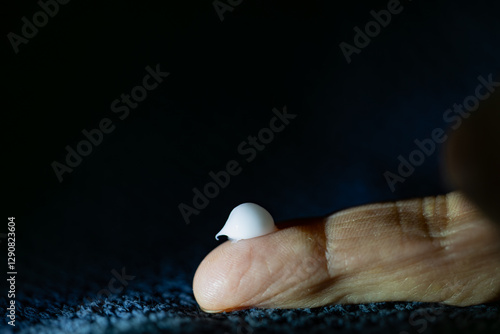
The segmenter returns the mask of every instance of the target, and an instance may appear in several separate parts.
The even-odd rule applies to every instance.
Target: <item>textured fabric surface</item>
[[[440,146],[393,191],[388,186],[383,172],[398,170],[399,155],[406,157],[417,148],[414,140],[428,138],[435,128],[448,128],[442,113],[474,92],[479,76],[500,73],[499,2],[483,0],[404,1],[404,11],[393,18],[391,24],[347,63],[338,46],[343,41],[353,43],[355,26],[361,26],[371,19],[370,11],[386,8],[388,1],[334,1],[244,0],[220,20],[211,1],[120,1],[68,1],[42,30],[15,54],[5,38],[6,98],[10,101],[13,120],[6,125],[9,137],[6,168],[7,214],[17,215],[17,330],[22,333],[390,333],[499,333],[499,303],[462,308],[409,302],[330,306],[303,310],[250,310],[224,314],[206,314],[199,310],[190,287],[197,265],[217,243],[213,238],[235,205],[254,201],[269,210],[277,221],[323,215],[355,205],[445,193],[446,189],[440,169]],[[194,188],[202,188],[210,180],[209,171],[221,171],[232,158],[242,162],[242,173],[187,224],[179,212],[178,203],[192,203]],[[67,146],[75,147],[83,138],[82,129],[94,129],[104,117],[113,120],[116,129],[60,183],[50,165],[54,161],[64,162]],[[285,107],[298,117],[249,163],[236,151],[239,144],[269,125],[272,109]],[[113,101],[142,83],[147,65],[172,73],[124,120],[109,107]],[[22,17],[30,18],[39,8],[36,1],[14,2],[22,8],[5,12],[8,30],[21,33]],[[5,324],[6,296],[4,288],[0,297],[0,334],[14,330]]]
[[[55,286],[33,287],[32,293],[36,294],[37,298],[19,297],[19,328],[21,333],[195,333],[281,333],[300,332],[317,333],[330,332],[349,333],[353,332],[362,333],[368,331],[372,333],[401,333],[405,331],[411,333],[465,333],[478,332],[491,333],[500,330],[500,304],[482,305],[463,308],[424,303],[380,303],[356,305],[336,305],[313,309],[284,310],[270,309],[254,309],[230,313],[214,314],[207,314],[199,310],[193,297],[191,287],[191,272],[179,272],[176,265],[163,264],[158,273],[148,273],[147,278],[141,276],[141,282],[131,281],[125,292],[110,298],[87,297],[77,296],[84,290],[74,282],[58,281],[76,290],[69,301]]]
[[[179,333],[288,333],[294,332],[321,333],[437,333],[494,333],[500,331],[500,303],[495,303],[462,308],[428,303],[404,302],[376,303],[356,305],[333,305],[319,308],[283,310],[275,309],[253,309],[228,313],[208,314],[201,311],[194,300],[191,284],[195,262],[145,261],[137,268],[126,268],[125,274],[132,277],[122,292],[109,295],[99,293],[103,289],[109,289],[109,280],[114,277],[112,273],[103,269],[111,264],[90,266],[72,271],[58,269],[43,261],[30,264],[29,274],[35,272],[44,279],[36,278],[36,285],[25,284],[17,299],[20,305],[17,330],[21,333]],[[196,258],[195,253],[185,252],[187,258]],[[2,334],[12,332],[4,327]],[[6,305],[2,299],[2,314]],[[121,272],[121,268],[116,267],[116,272]],[[114,284],[117,289],[121,284]]]

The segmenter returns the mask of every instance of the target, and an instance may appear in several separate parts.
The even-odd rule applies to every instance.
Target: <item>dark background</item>
[[[500,71],[498,1],[401,1],[404,8],[348,65],[338,45],[342,42],[353,43],[355,25],[362,27],[371,19],[370,10],[386,9],[387,1],[269,1],[244,0],[220,20],[211,1],[72,1],[59,7],[59,11],[16,55],[6,36],[2,45],[3,109],[4,147],[4,214],[16,217],[19,297],[21,327],[40,323],[39,309],[31,318],[22,308],[48,307],[54,299],[69,306],[105,287],[112,269],[125,268],[136,276],[128,291],[141,290],[152,274],[162,278],[164,267],[188,295],[195,267],[217,243],[214,238],[233,207],[244,202],[255,202],[267,208],[277,220],[323,215],[359,204],[443,193],[449,190],[442,180],[439,149],[392,193],[383,175],[386,170],[397,172],[399,154],[407,157],[416,147],[413,140],[428,138],[435,127],[447,127],[442,118],[444,111],[474,92],[478,76]],[[210,179],[208,172],[223,170],[229,160],[245,161],[236,149],[240,143],[269,125],[273,107],[282,110],[285,104],[289,113],[299,115],[251,162],[242,164],[243,171],[186,225],[177,207],[182,202],[192,206],[193,188],[201,189]],[[73,148],[84,138],[81,131],[95,129],[102,118],[110,118],[116,127],[60,184],[51,166],[52,161],[64,162],[67,144]],[[110,109],[111,102],[141,83],[147,66],[171,73],[124,121]],[[32,15],[41,9],[35,1],[18,1],[2,11],[3,36],[13,32],[20,35],[23,15],[32,22]]]

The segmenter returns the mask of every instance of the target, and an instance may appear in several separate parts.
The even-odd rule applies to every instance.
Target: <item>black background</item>
[[[498,1],[401,1],[404,8],[348,65],[338,45],[342,42],[353,43],[355,25],[362,27],[371,19],[370,10],[386,9],[387,1],[268,1],[244,0],[220,20],[211,1],[72,1],[59,7],[59,11],[16,55],[6,36],[2,45],[3,65],[4,164],[4,213],[16,217],[18,253],[26,263],[40,257],[65,271],[73,268],[84,274],[87,264],[108,261],[133,268],[146,259],[171,258],[192,263],[193,268],[217,242],[213,239],[233,207],[243,202],[254,202],[266,207],[277,220],[323,215],[359,204],[447,192],[441,173],[439,149],[392,193],[382,173],[397,170],[399,154],[406,157],[415,147],[414,140],[427,138],[435,127],[447,127],[442,118],[444,111],[474,92],[479,74],[485,76],[500,69]],[[223,170],[229,160],[245,161],[236,151],[239,144],[269,124],[273,108],[284,108],[298,116],[251,162],[242,164],[243,171],[187,225],[178,210],[179,203],[192,204],[193,188],[201,189],[210,179],[208,172]],[[102,118],[110,118],[116,127],[60,184],[51,166],[52,161],[64,162],[67,144],[74,148],[84,138],[80,131],[95,129]],[[111,102],[141,83],[147,66],[156,67],[171,74],[123,121],[110,108]],[[3,35],[21,32],[21,17],[31,18],[40,9],[35,1],[18,1],[2,11]]]

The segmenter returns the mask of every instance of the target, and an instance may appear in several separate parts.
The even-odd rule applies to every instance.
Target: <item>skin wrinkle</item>
[[[280,283],[278,282],[282,281],[279,279],[274,280],[271,284],[268,284],[266,289],[262,292],[256,296],[252,296],[247,300],[242,303],[242,305],[252,305],[251,300],[258,298],[261,299],[261,298],[265,298],[271,300],[278,294],[283,293],[283,292],[278,289],[275,289],[275,292],[268,295],[268,291],[272,291],[273,290],[275,285]],[[268,272],[272,272],[269,269]],[[270,277],[272,277],[272,274],[270,274]],[[283,277],[283,276],[284,275],[280,276]]]
[[[362,220],[367,220],[373,218],[377,218],[381,215],[379,210],[383,208],[383,206],[388,204],[371,204],[366,208],[361,207],[344,210],[348,212],[341,211],[331,215],[326,219],[336,219],[339,223],[339,225],[346,225],[350,226],[357,221]],[[350,215],[351,217],[346,218],[345,215]],[[375,213],[368,214],[365,212],[373,212]],[[339,218],[345,218],[342,220]]]
[[[339,246],[338,240],[342,240],[341,236],[345,227],[340,224],[334,224],[336,217],[332,216],[327,219],[325,226],[325,235],[327,242],[327,250],[330,254],[329,263],[327,266],[329,275],[330,277],[334,277],[338,272],[338,268],[342,268],[344,269],[348,267],[347,259],[345,254],[340,251]],[[343,254],[343,260],[344,266],[339,266],[336,264],[340,262],[339,256]]]
[[[371,260],[375,262],[382,260],[389,255],[392,256],[392,250],[399,245],[393,243],[394,235],[401,235],[401,231],[400,222],[398,218],[398,214],[395,214],[393,205],[387,207],[387,214],[380,217],[372,223],[373,227],[371,229],[375,231],[377,236],[376,240],[369,237],[365,240],[359,240],[366,245],[366,252],[376,256]],[[382,248],[378,247],[378,243],[390,242],[391,247]],[[387,241],[380,241],[383,239]]]
[[[330,286],[332,286],[336,279],[336,276],[332,276],[329,271],[328,260],[325,256],[319,264],[322,269],[316,270],[318,278],[318,282],[310,287],[309,291],[311,295],[317,295],[322,292],[323,292]]]
[[[301,283],[293,282],[297,276],[297,273],[285,264],[281,266],[281,273],[279,277],[275,277],[275,280],[269,285],[263,293],[259,294],[260,297],[264,297],[268,291],[276,291],[265,299],[269,302],[275,300],[277,295],[285,295],[291,292],[289,290],[296,290],[300,287]],[[302,234],[300,238],[306,241],[305,245],[309,248],[316,249],[323,249],[323,248],[321,240],[325,238],[323,233],[323,238],[320,233],[322,226],[321,222],[313,224],[308,224],[306,228],[299,226],[292,227],[298,230]],[[298,252],[293,246],[289,247],[289,252],[293,252],[293,255],[288,255],[292,258],[304,258],[304,254]],[[305,273],[304,261],[303,261],[298,265],[299,275],[303,270]],[[248,304],[255,298],[253,297],[243,304]],[[275,285],[280,286],[280,289],[275,289]],[[306,273],[304,279],[308,278]]]
[[[300,293],[301,289],[301,285],[304,283],[299,281],[298,283],[291,284],[289,283],[285,286],[283,283],[287,281],[287,280],[282,281],[281,279],[277,279],[273,284],[273,285],[278,284],[282,287],[279,289],[275,289],[275,293],[271,295],[271,297],[266,299],[265,303],[257,304],[259,306],[263,306],[271,303],[276,302],[283,298],[283,296],[285,296],[298,290]],[[267,290],[272,290],[271,286],[266,289]],[[306,289],[310,291],[310,288]],[[295,294],[293,295],[297,296],[299,295]],[[307,295],[306,295],[302,297],[307,297]]]
[[[332,303],[332,295],[333,294],[329,293],[329,288],[337,281],[334,277],[334,279],[332,279],[321,281],[315,284],[310,287],[308,292],[311,298],[311,301],[314,301],[317,307],[321,300],[327,300]]]
[[[460,286],[456,284],[447,290],[449,294],[446,303],[470,303],[474,300],[474,296],[475,287],[484,285],[484,280],[477,276],[471,278],[471,273],[481,272],[493,262],[495,257],[498,258],[498,247],[495,242],[490,242],[492,249],[482,249],[481,255],[476,253],[481,250],[475,249],[470,250],[468,247],[462,245],[464,239],[457,239],[457,236],[467,235],[466,242],[479,243],[476,239],[480,237],[483,238],[484,244],[488,244],[488,240],[484,238],[484,234],[483,230],[486,223],[490,229],[492,225],[479,216],[477,210],[474,210],[472,206],[464,205],[464,198],[456,194],[451,194],[448,197],[448,211],[447,216],[448,220],[447,225],[450,232],[444,233],[446,236],[446,240],[450,240],[447,250],[452,249],[452,251],[447,253],[447,257],[450,264],[448,268],[449,275],[463,275]],[[452,273],[450,268],[468,268],[467,272],[458,272]],[[479,259],[471,263],[471,258],[477,258],[479,255]],[[451,222],[452,220],[456,223],[453,226]]]
[[[439,209],[442,204],[442,199],[441,195],[436,197],[428,197],[424,199],[423,214],[423,225],[427,228],[429,235],[428,241],[432,247],[436,248],[438,252],[446,250],[444,249],[442,235],[443,237],[443,230],[440,228],[442,211]]]
[[[450,300],[453,296],[457,294],[457,292],[461,289],[460,293],[459,291],[458,293],[461,294],[461,293],[465,287],[465,285],[461,284],[459,280],[458,280],[456,276],[454,276],[452,282],[448,281],[445,285],[441,294],[441,298],[440,298],[443,302],[447,300]]]
[[[442,211],[433,209],[435,208],[434,202],[429,202],[431,203],[427,203],[427,207],[431,206],[433,215],[432,217],[428,214],[420,216],[425,219],[423,219],[424,224],[420,224],[423,228],[427,228],[430,224],[436,222],[434,221],[439,221],[439,217],[436,217],[436,215],[441,215]],[[406,222],[399,216],[399,209],[396,213],[394,209],[395,214],[396,218],[393,221],[397,222],[399,226],[406,226]],[[409,205],[420,203],[416,202],[405,202],[403,203],[398,203],[400,207],[407,207],[409,203]],[[405,233],[412,233],[414,230],[407,229]],[[402,234],[405,229],[400,227],[399,230]],[[437,233],[432,233],[433,236],[440,235]],[[425,233],[428,235],[431,233]],[[443,211],[446,213],[446,210]],[[388,232],[390,231],[385,231]]]
[[[422,218],[422,220],[420,226],[424,227],[423,228],[424,234],[424,238],[430,238],[431,236],[431,232],[430,232],[428,224],[425,223],[425,206],[424,199],[419,199],[420,206],[419,207],[420,210],[416,217],[418,218]]]
[[[395,214],[396,214],[396,221],[399,222],[399,227],[402,235],[405,235],[405,225],[400,212],[399,201],[395,202],[393,206]]]
[[[273,300],[276,296],[281,294],[285,294],[292,290],[296,288],[298,284],[294,284],[294,281],[290,282],[290,278],[293,279],[295,278],[295,271],[291,268],[285,264],[281,266],[281,276],[275,279],[273,283],[267,288],[265,292],[266,292],[275,288],[273,287],[277,285],[281,287],[275,291],[268,300]],[[298,256],[294,251],[293,257]]]
[[[252,301],[256,299],[259,300],[263,298],[268,292],[268,291],[272,291],[275,282],[269,285],[268,285],[266,289],[260,294],[255,296],[251,296],[247,299],[241,302],[240,306],[249,306],[257,304],[253,302]],[[267,301],[271,301],[278,295],[283,293],[283,290],[274,290],[276,291],[267,297],[265,297]]]
[[[436,237],[435,236],[433,228],[432,230],[433,223],[433,219],[435,214],[434,205],[435,205],[433,197],[427,197],[423,199],[423,209],[422,216],[424,220],[423,221],[424,225],[428,228],[430,238]]]
[[[343,224],[338,224],[337,217],[332,217],[337,224],[338,231],[343,233],[339,234],[341,235],[336,235],[335,240],[344,240],[346,241],[354,239],[358,239],[361,237],[370,237],[374,236],[373,226],[366,224],[360,224],[361,219],[356,219],[348,220],[342,223]],[[374,218],[374,215],[366,218]],[[366,231],[366,233],[362,234],[361,231]],[[378,221],[377,219],[374,219],[374,223]]]
[[[450,225],[450,222],[448,212],[448,204],[451,198],[447,195],[443,196],[438,196],[437,200],[438,202],[437,208],[438,212],[437,218],[438,220],[437,224],[437,228],[439,231],[439,237],[442,238],[445,233],[448,229]]]
[[[209,286],[209,287],[210,288],[205,291],[205,295],[209,300],[213,299],[217,299],[218,295],[219,287],[223,286],[225,279],[226,272],[217,272],[216,279],[213,280]],[[213,263],[214,262],[209,259],[208,264],[209,265]]]
[[[324,225],[324,230],[326,250],[325,258],[327,266],[327,272],[330,279],[334,277],[335,273],[334,268],[335,258],[337,254],[334,246],[333,237],[337,232],[333,230],[335,228],[331,222],[331,216],[327,218],[326,217]]]
[[[448,265],[450,244],[452,243],[451,236],[452,234],[447,233],[449,226],[449,203],[455,198],[447,196],[437,196],[428,200],[433,202],[424,206],[424,214],[426,226],[428,227],[431,244],[435,248],[436,257],[445,261],[445,264],[439,269],[444,277],[453,277]],[[445,300],[445,297],[442,291],[439,300],[441,302]],[[437,277],[438,281],[442,279],[441,277]],[[435,279],[431,284],[431,286],[435,283]],[[429,214],[432,209],[432,216]]]
[[[325,287],[326,286],[331,284],[329,277],[326,279],[320,274],[328,271],[326,258],[321,255],[326,253],[325,244],[326,235],[323,226],[324,218],[315,224],[308,224],[309,230],[303,229],[301,230],[302,238],[305,242],[305,246],[308,250],[309,257],[304,254],[296,254],[291,257],[296,258],[305,258],[297,266],[297,273],[294,277],[302,281],[300,281],[292,284],[288,283],[285,289],[281,288],[280,294],[285,295],[294,292],[299,291],[304,282],[308,283],[311,281],[318,281],[317,283],[304,290],[310,295],[314,295],[319,291],[324,291]],[[282,284],[290,280],[283,280],[277,279],[276,282]],[[313,269],[308,267],[308,263],[312,263],[316,267]],[[311,269],[315,275],[310,274],[308,269]],[[276,298],[272,298],[265,303],[271,302]]]
[[[323,219],[314,225],[313,231],[307,233],[308,248],[310,249],[310,255],[303,257],[305,260],[300,263],[299,270],[302,277],[299,278],[305,280],[312,275],[310,271],[320,276],[319,279],[320,282],[326,279],[320,273],[327,273],[326,281],[327,281],[331,278],[328,266],[328,259],[326,255],[329,242],[325,229],[326,227],[325,220]],[[315,268],[311,268],[308,264],[312,264]],[[312,286],[310,289],[315,290]],[[314,233],[314,239],[312,236]],[[300,254],[296,255],[300,257]]]
[[[288,290],[288,289],[293,288],[293,285],[284,289],[276,289],[274,288],[277,284],[279,286],[283,286],[283,282],[281,279],[285,274],[290,273],[290,269],[285,265],[281,262],[280,268],[274,272],[277,273],[282,273],[280,277],[271,281],[271,283],[267,285],[266,289],[262,292],[256,295],[249,296],[248,298],[240,303],[240,306],[244,306],[244,307],[257,304],[252,301],[257,300],[264,298],[268,300],[273,300],[277,295],[282,294]],[[251,263],[256,261],[253,256]],[[268,294],[269,291],[273,291],[273,289],[276,290],[272,293]],[[258,261],[256,267],[259,268]],[[284,272],[283,268],[287,268]],[[259,276],[265,276],[264,274]],[[253,275],[248,275],[251,277]],[[273,277],[272,275],[268,277]],[[279,251],[276,252],[279,253]],[[241,285],[241,279],[240,282]]]
[[[422,236],[422,224],[421,224],[413,218],[418,217],[418,214],[415,214],[415,207],[419,208],[418,205],[408,205],[403,202],[399,201],[394,203],[393,207],[393,211],[394,220],[397,224],[398,228],[398,231],[401,236],[400,241],[401,244],[410,244],[415,240],[424,237],[425,239],[425,231]],[[408,212],[413,213],[408,215]],[[406,247],[403,245],[401,245],[401,247]]]
[[[272,284],[269,284],[266,290],[265,290],[261,293],[257,295],[252,295],[250,296],[246,299],[240,302],[239,308],[240,307],[245,307],[249,305],[253,305],[252,300],[260,298],[265,295],[270,288],[271,288]],[[248,268],[246,272],[250,272],[250,269],[255,260],[254,256],[252,256],[252,252],[249,253],[249,258],[248,262],[249,264]],[[242,279],[238,279],[238,287],[242,284]],[[251,274],[250,277],[252,276]]]
[[[446,245],[445,239],[443,236],[448,227],[446,220],[447,213],[446,210],[446,206],[447,198],[443,196],[438,196],[434,198],[434,217],[432,227],[432,232],[433,238],[432,243],[438,247],[443,253],[447,250]]]
[[[312,259],[316,263],[319,261],[325,264],[323,269],[328,273],[327,264],[327,260],[325,255],[324,257],[325,252],[328,251],[328,246],[329,242],[327,237],[325,219],[320,219],[314,225],[309,225],[310,229],[302,229],[301,231],[304,235],[304,239],[306,240],[307,248],[311,250],[311,255],[305,256],[306,262],[308,258]],[[304,254],[297,254],[298,257],[304,257]],[[304,271],[308,271],[305,268]]]
[[[276,291],[270,295],[269,300],[271,300],[277,295],[286,292],[289,288],[288,286],[283,289],[285,285],[282,283],[288,281],[288,277],[293,277],[294,273],[292,269],[285,263],[280,259],[280,264],[279,268],[275,272],[275,276],[279,273],[280,277],[274,277],[271,275],[268,277],[273,277],[272,281],[260,296],[266,296],[266,294],[274,289]],[[294,248],[290,247],[290,252],[293,252],[294,256],[297,256]],[[276,289],[274,288],[276,285],[281,286],[281,289]],[[280,253],[278,248],[277,253]]]
[[[448,231],[449,231],[452,224],[451,213],[452,207],[450,203],[452,200],[452,196],[449,194],[446,195],[445,206],[446,223],[446,227],[445,232],[442,236],[446,236]]]
[[[237,273],[239,277],[245,277],[245,274],[249,272],[252,265],[253,255],[253,245],[250,243],[249,251],[248,256],[250,259],[250,261],[248,261],[248,264],[244,269],[242,274]],[[238,282],[236,286],[233,290],[236,292],[239,290],[242,282],[242,279],[237,280],[237,282]],[[233,265],[234,267],[234,262]]]

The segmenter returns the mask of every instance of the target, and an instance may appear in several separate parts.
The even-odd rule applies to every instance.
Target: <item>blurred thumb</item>
[[[495,221],[500,223],[500,120],[500,83],[492,79],[500,79],[490,74],[488,77],[483,77],[476,89],[476,97],[465,98],[464,105],[466,100],[474,101],[475,98],[480,101],[477,111],[471,108],[468,114],[463,114],[463,122],[450,134],[450,138],[445,147],[445,157],[446,169],[452,183],[459,188],[489,216]]]

